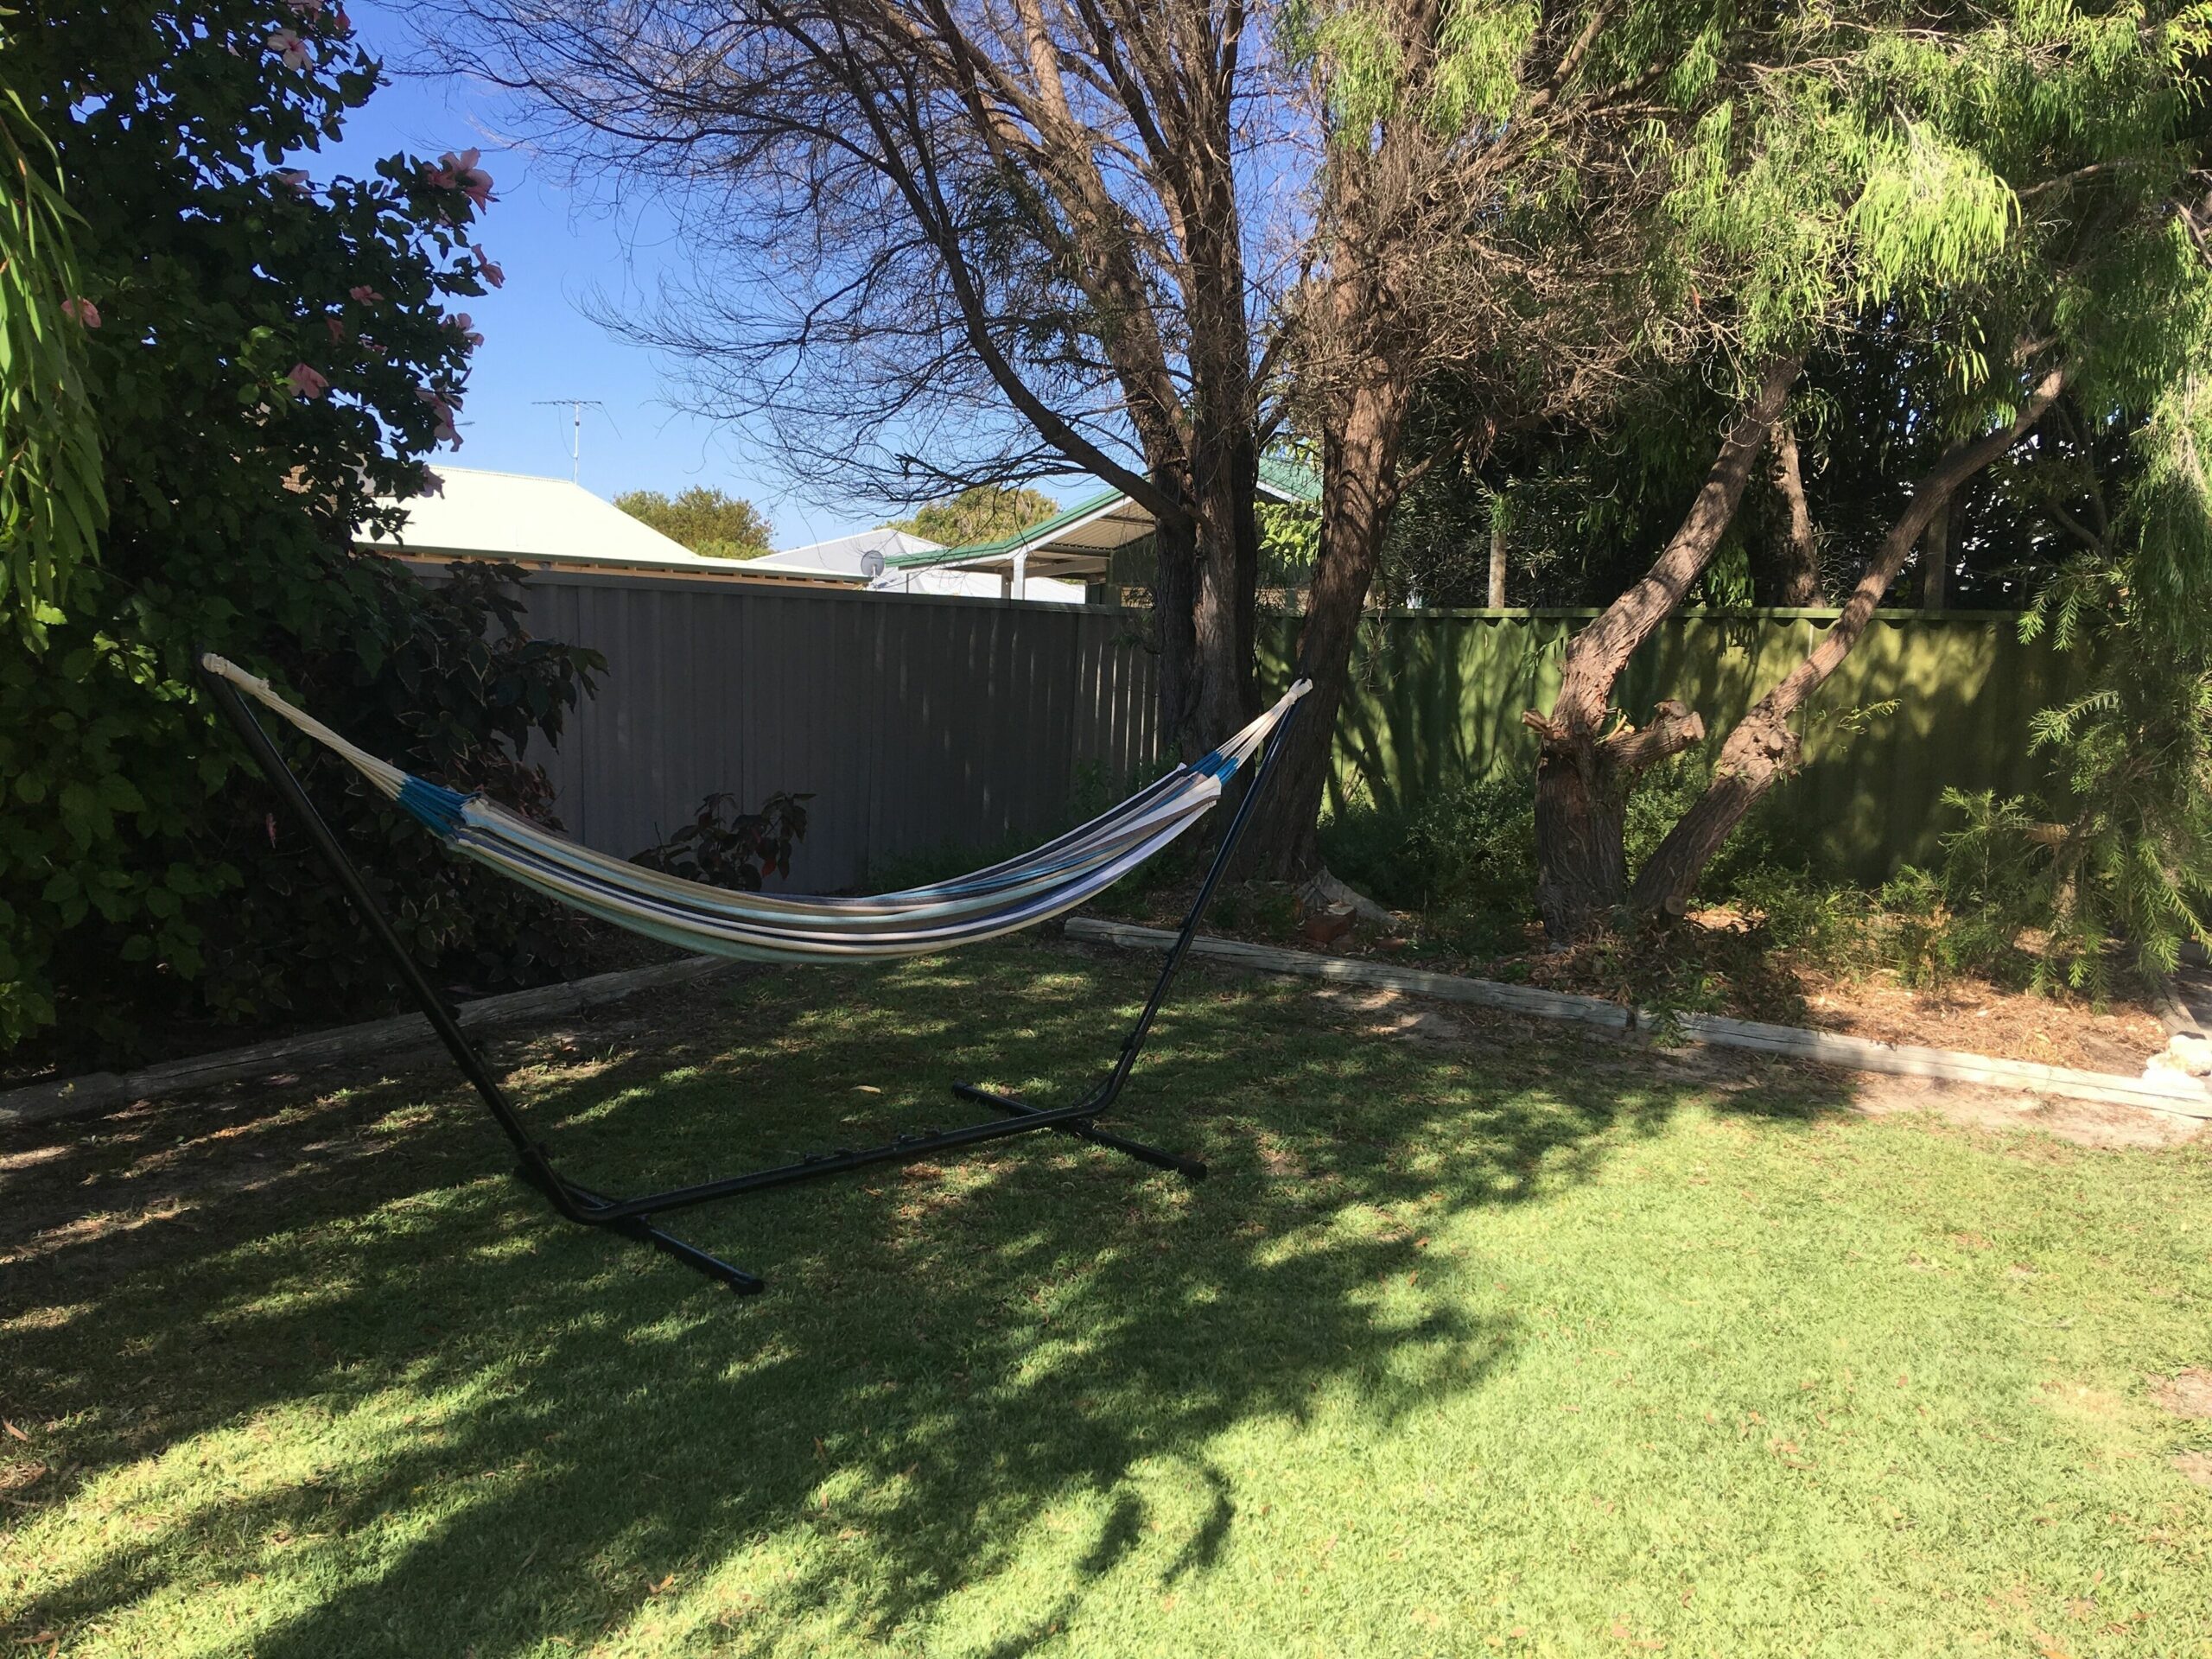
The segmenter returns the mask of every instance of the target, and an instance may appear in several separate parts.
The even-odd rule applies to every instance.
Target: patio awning
[[[1149,511],[1119,490],[1107,490],[1074,505],[1039,524],[1010,536],[969,546],[889,555],[885,562],[889,570],[947,569],[996,574],[1018,596],[1020,583],[1031,577],[1050,577],[1070,582],[1102,582],[1110,578],[1115,554],[1150,537],[1154,524]],[[1260,463],[1259,499],[1287,505],[1313,505],[1319,499],[1319,479],[1310,468],[1297,462],[1267,457]]]

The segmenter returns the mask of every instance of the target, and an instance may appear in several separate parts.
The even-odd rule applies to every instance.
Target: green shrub
[[[192,663],[205,647],[270,675],[333,725],[407,767],[542,814],[547,790],[524,746],[555,738],[597,658],[526,635],[495,571],[474,570],[438,588],[351,546],[359,524],[401,521],[389,503],[431,486],[422,461],[454,428],[475,336],[448,302],[483,293],[495,271],[474,240],[489,183],[467,157],[389,156],[364,178],[297,172],[378,86],[378,72],[336,7],[275,15],[265,3],[121,1],[90,24],[10,32],[8,79],[29,108],[67,112],[49,130],[73,207],[78,277],[100,324],[85,330],[84,380],[99,429],[110,522],[37,642],[0,657],[0,1048],[35,1038],[59,1058],[129,1058],[168,1020],[349,1018],[388,994],[380,957],[196,684]],[[333,762],[296,744],[311,790],[360,859],[404,936],[445,983],[480,987],[542,976],[560,966],[575,928],[497,877],[459,864]],[[277,15],[298,41],[280,50],[270,26]]]
[[[1370,800],[1357,800],[1337,810],[1321,827],[1321,846],[1328,868],[1350,885],[1390,907],[1416,914],[1427,938],[1459,953],[1479,957],[1519,947],[1521,925],[1533,914],[1535,872],[1532,772],[1523,770],[1452,782],[1408,809],[1383,809]]]
[[[1755,865],[1735,871],[1727,896],[1738,908],[1758,916],[1774,947],[1799,952],[1821,967],[1841,970],[1858,964],[1870,906],[1869,896],[1861,889],[1846,883],[1821,881],[1800,866]]]
[[[1434,903],[1525,911],[1532,904],[1536,870],[1533,772],[1514,770],[1452,784],[1428,799],[1409,822],[1408,848],[1423,871]]]

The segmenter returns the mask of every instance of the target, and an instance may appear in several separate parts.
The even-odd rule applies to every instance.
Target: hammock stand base
[[[655,1223],[659,1214],[883,1164],[918,1160],[948,1151],[1042,1131],[1056,1131],[1196,1181],[1208,1173],[1205,1163],[1101,1129],[1093,1120],[1110,1108],[1127,1083],[1216,889],[1226,872],[1298,714],[1295,704],[1271,733],[1150,995],[1107,1077],[1074,1105],[1048,1109],[964,1082],[952,1084],[953,1093],[995,1109],[1002,1116],[950,1130],[904,1135],[878,1147],[814,1153],[786,1164],[636,1197],[609,1197],[567,1179],[555,1166],[549,1149],[532,1137],[500,1082],[372,897],[363,876],[254,714],[229,683],[202,670],[201,677],[271,784],[283,798],[360,918],[379,943],[448,1052],[517,1152],[521,1178],[541,1192],[563,1218],[644,1243],[741,1296],[760,1293],[766,1281],[668,1232]]]

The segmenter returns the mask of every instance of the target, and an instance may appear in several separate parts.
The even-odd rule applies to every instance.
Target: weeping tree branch
[[[1678,703],[1663,704],[1650,728],[1606,732],[1616,683],[1637,650],[1683,601],[1719,543],[1802,365],[1801,354],[1770,360],[1731,422],[1687,514],[1645,575],[1573,639],[1564,656],[1560,688],[1548,715],[1527,710],[1521,718],[1540,738],[1535,809],[1539,849],[1538,902],[1550,938],[1564,942],[1597,928],[1624,898],[1626,879],[1622,830],[1627,793],[1641,771],[1703,739],[1703,721]]]
[[[2068,372],[2063,365],[2044,372],[2008,423],[1980,437],[1955,445],[1923,477],[1891,525],[1838,617],[1811,652],[1739,721],[1723,746],[1711,785],[1669,833],[1637,878],[1629,897],[1631,908],[1643,914],[1681,914],[1693,895],[1696,880],[1732,830],[1763,795],[1796,768],[1802,757],[1802,738],[1790,722],[1853,651],[1927,527],[1967,481],[2005,454],[2035,427],[2063,392]]]

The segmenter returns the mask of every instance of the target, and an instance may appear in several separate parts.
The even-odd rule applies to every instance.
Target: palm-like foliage
[[[37,644],[58,613],[72,571],[92,561],[105,511],[98,435],[82,380],[82,327],[93,315],[77,301],[75,263],[69,232],[73,215],[61,194],[51,143],[8,81],[4,42],[0,44],[0,607],[28,644]]]

